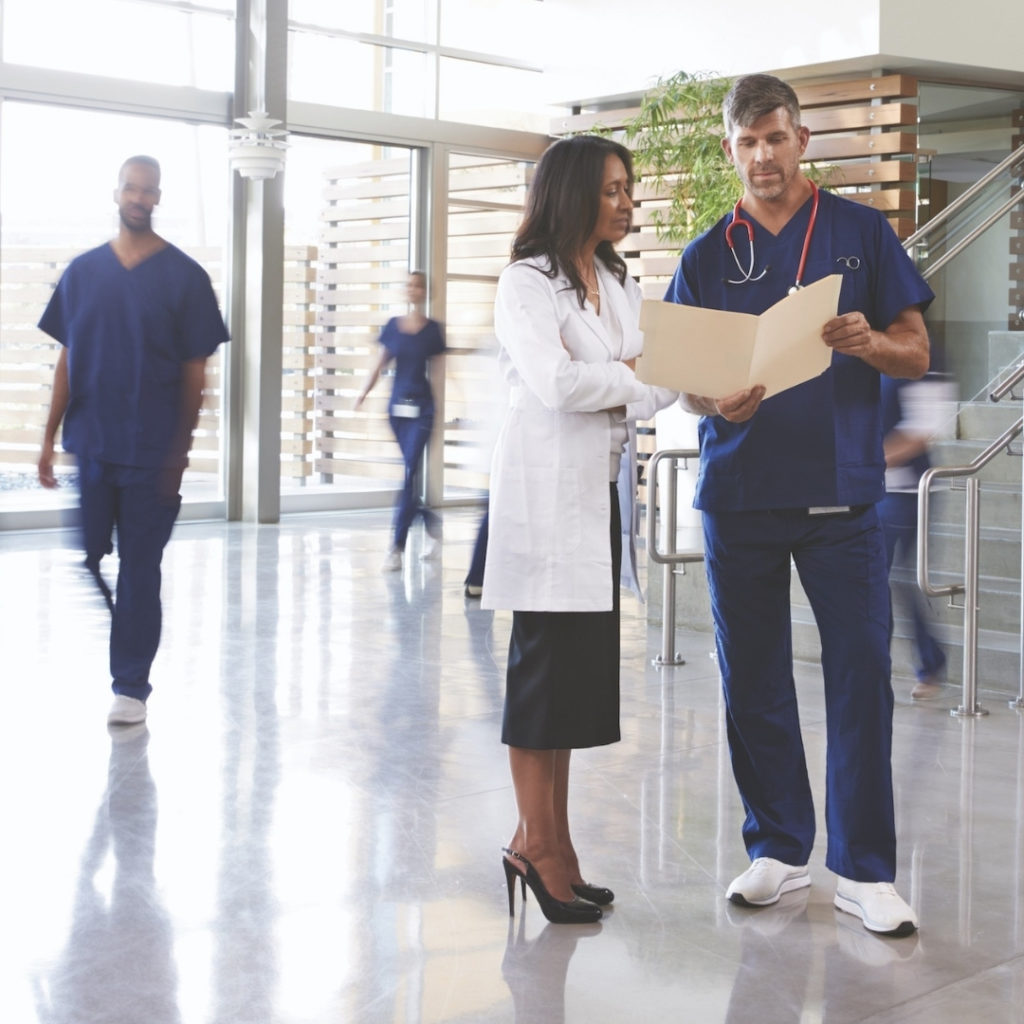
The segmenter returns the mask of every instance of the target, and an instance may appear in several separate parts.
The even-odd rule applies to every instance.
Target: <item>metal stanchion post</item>
[[[1022,542],[1020,570],[1021,591],[1019,665],[1019,683],[1018,696],[1009,702],[1009,707],[1019,711],[1024,710],[1024,544]],[[1022,540],[1024,540],[1024,468],[1022,468],[1022,510],[1021,533]]]
[[[976,701],[976,689],[978,624],[978,560],[979,538],[979,481],[975,475],[966,479],[965,552],[963,693],[961,706],[949,712],[955,717],[976,717],[989,714]]]
[[[663,601],[662,646],[661,653],[651,661],[655,667],[681,665],[686,662],[675,652],[676,579],[675,564],[687,557],[677,551],[676,524],[678,472],[679,460],[697,456],[696,450],[657,450],[648,462],[648,493],[647,538],[648,554],[652,562],[663,566]],[[668,459],[668,483],[662,502],[658,501],[658,482],[661,463]],[[660,507],[663,538],[666,546],[666,551],[659,550],[658,535],[658,511]]]
[[[675,563],[667,560],[663,566],[663,620],[661,653],[651,661],[655,666],[680,665],[686,663],[675,650],[676,586]],[[671,457],[667,463],[668,481],[662,511],[662,524],[665,542],[665,555],[669,558],[677,552],[676,536],[677,522],[678,462]],[[660,467],[656,465],[654,469],[655,474]]]

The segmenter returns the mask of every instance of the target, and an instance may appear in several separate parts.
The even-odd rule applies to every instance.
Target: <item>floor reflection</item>
[[[565,1024],[565,989],[570,963],[579,943],[600,936],[602,923],[573,926],[546,925],[535,938],[526,939],[525,914],[520,914],[518,919],[509,918],[507,943],[502,963],[502,976],[512,996],[515,1024]]]
[[[145,1019],[152,1024],[176,1024],[182,1020],[176,1000],[177,975],[173,954],[173,931],[155,885],[154,872],[157,796],[148,761],[149,731],[145,724],[112,729],[107,787],[97,809],[94,826],[81,858],[70,932],[63,952],[51,973],[37,981],[37,1015],[44,1024],[79,1024],[84,1021],[108,1024],[133,1024],[138,1018],[138,1007],[145,1006]],[[129,986],[137,1003],[135,1010],[111,998],[110,992]]]
[[[181,524],[165,554],[165,621],[147,729],[105,730],[107,614],[63,534],[0,536],[0,648],[5,652],[5,713],[0,718],[0,876],[6,943],[0,980],[0,1020],[21,1024],[618,1024],[648,1020],[722,1024],[1020,1024],[1024,980],[1024,718],[981,682],[986,719],[954,719],[946,706],[911,704],[898,684],[893,744],[899,854],[897,882],[922,918],[920,936],[894,941],[874,936],[833,907],[834,880],[823,866],[824,835],[811,855],[811,885],[760,911],[733,907],[724,888],[746,862],[740,835],[743,811],[732,783],[719,682],[708,633],[679,631],[675,642],[686,664],[660,671],[649,664],[661,641],[638,604],[623,604],[622,743],[579,753],[572,799],[574,836],[590,877],[616,890],[616,905],[597,926],[548,925],[532,899],[510,921],[499,850],[513,822],[514,804],[499,729],[510,617],[465,599],[463,583],[478,522],[475,510],[447,510],[441,560],[419,562],[416,534],[403,573],[379,573],[391,511],[381,512],[295,517],[275,526]],[[823,811],[824,714],[819,667],[796,666],[811,784]]]
[[[212,1021],[216,1024],[274,1020],[278,979],[276,931],[278,908],[271,842],[277,790],[281,775],[276,674],[268,668],[276,663],[280,621],[278,596],[282,583],[272,533],[261,534],[256,562],[250,546],[227,550],[225,578],[242,583],[247,598],[228,602],[223,607],[223,627],[227,635],[246,639],[245,644],[226,648],[220,668],[221,694],[224,712],[219,858],[214,936]]]

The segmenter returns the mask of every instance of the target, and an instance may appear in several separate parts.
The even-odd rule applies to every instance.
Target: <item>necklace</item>
[[[596,269],[591,265],[589,273],[584,272],[584,266],[577,264],[577,269],[587,297],[592,300],[595,306],[599,305],[600,299],[599,281],[596,273]]]

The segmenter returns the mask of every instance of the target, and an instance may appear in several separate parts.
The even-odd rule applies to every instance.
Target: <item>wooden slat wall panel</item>
[[[294,480],[331,482],[337,475],[367,476],[366,469],[380,463],[384,451],[365,451],[370,425],[384,448],[390,436],[386,416],[387,381],[381,382],[361,413],[353,409],[354,400],[377,357],[376,342],[385,320],[405,309],[405,288],[409,267],[410,157],[404,156],[326,168],[323,176],[321,226],[318,244],[295,256],[295,265],[302,267],[309,284],[304,303],[297,307],[309,321],[302,331],[285,328],[284,350],[301,356],[302,367],[284,380],[292,416],[287,437],[292,443],[282,451],[282,473]],[[396,455],[392,441],[387,457]]]
[[[833,168],[830,185],[851,198],[884,211],[897,234],[904,239],[916,229],[917,80],[902,74],[808,84],[794,83],[807,126],[812,133],[807,152],[808,160]],[[599,126],[619,131],[640,112],[638,107],[623,107],[612,110],[583,112],[552,121],[552,134],[561,135],[590,130]],[[647,202],[660,198],[649,185],[640,182],[636,197]],[[653,247],[647,240],[636,243],[640,253]],[[637,222],[642,228],[650,225],[650,218],[638,215]]]

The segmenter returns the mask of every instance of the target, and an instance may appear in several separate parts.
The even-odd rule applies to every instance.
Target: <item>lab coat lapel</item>
[[[642,348],[637,311],[630,304],[626,290],[600,261],[597,262],[602,302],[609,302],[609,307],[622,332],[621,350],[611,342],[602,326],[603,337],[614,359],[638,354]]]
[[[610,338],[593,305],[587,302],[581,311],[576,305],[576,294],[568,278],[563,275],[560,287],[567,289],[574,307],[577,308],[580,319],[594,334],[609,354],[613,354],[613,346]],[[600,261],[595,261],[599,277],[602,300],[604,302],[605,294],[613,289],[606,288],[607,275],[602,275]]]

